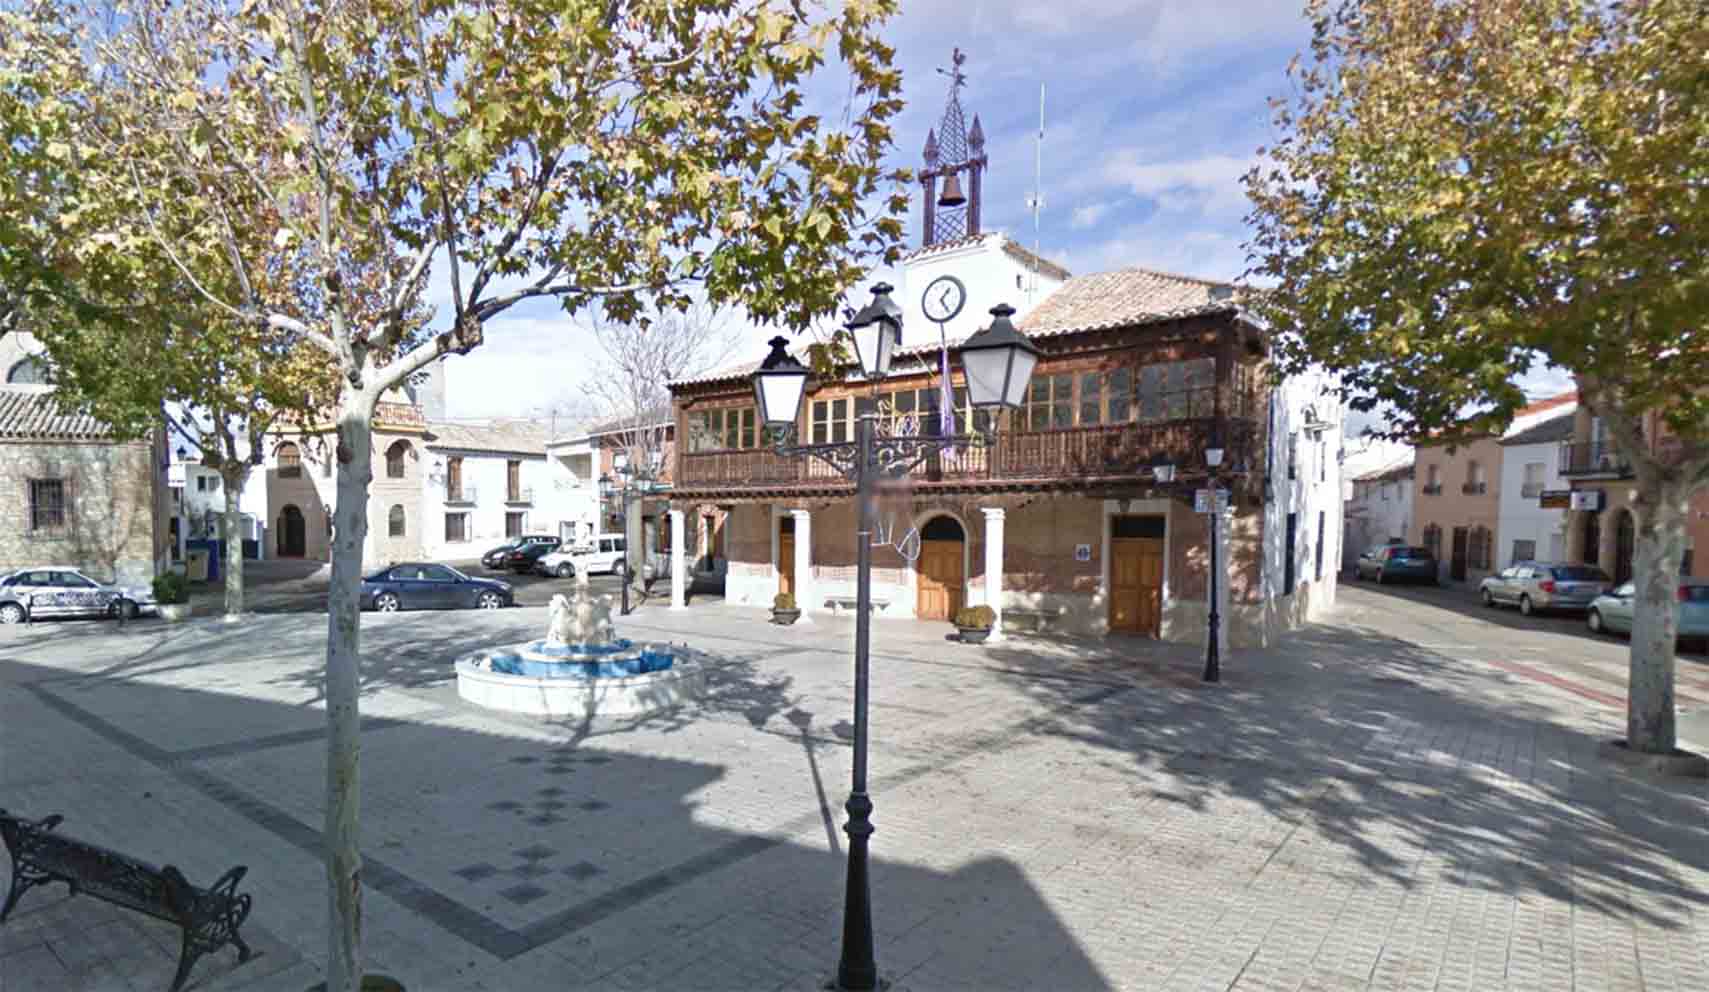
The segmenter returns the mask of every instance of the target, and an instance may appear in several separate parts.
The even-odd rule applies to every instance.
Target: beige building
[[[23,567],[53,564],[76,567],[101,580],[146,584],[162,569],[170,556],[169,518],[172,513],[165,478],[166,449],[160,430],[137,442],[115,440],[108,426],[85,414],[61,409],[35,340],[16,331],[0,340],[0,368],[5,374],[5,385],[0,387],[0,492],[7,494],[0,501],[0,574]]]
[[[1603,421],[1582,405],[1576,412],[1571,439],[1562,443],[1559,469],[1571,487],[1573,508],[1568,517],[1568,555],[1572,561],[1598,565],[1621,583],[1632,577],[1636,540],[1632,465],[1615,451]],[[1690,504],[1686,528],[1687,548],[1680,575],[1709,578],[1709,501],[1709,493],[1700,493]],[[1665,460],[1678,448],[1673,438],[1669,437],[1656,417],[1648,417],[1643,430],[1652,451]]]

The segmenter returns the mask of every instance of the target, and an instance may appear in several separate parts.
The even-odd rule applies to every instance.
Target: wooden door
[[[303,557],[306,552],[306,525],[304,516],[298,507],[293,504],[288,504],[283,508],[278,527],[277,546],[279,557]]]
[[[1619,510],[1616,516],[1616,547],[1613,571],[1613,580],[1616,585],[1623,584],[1633,578],[1634,572],[1633,563],[1635,547],[1635,520],[1630,510]]]
[[[782,532],[779,538],[779,558],[778,562],[779,582],[779,593],[793,595],[795,591],[794,561],[794,535],[790,532]]]
[[[951,620],[963,604],[963,541],[926,540],[921,542],[921,552],[918,560],[917,615],[919,619]]]
[[[1165,545],[1163,540],[1152,538],[1113,538],[1111,542],[1109,625],[1112,631],[1137,633],[1155,637],[1160,635]]]
[[[1465,581],[1467,575],[1469,532],[1467,528],[1461,527],[1455,527],[1452,533],[1450,578],[1454,581]]]

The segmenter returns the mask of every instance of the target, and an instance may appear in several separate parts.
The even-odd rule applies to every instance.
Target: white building
[[[1015,307],[1014,321],[1021,322],[1035,305],[1064,284],[1071,274],[1054,262],[1040,258],[1001,232],[989,232],[921,248],[907,255],[901,264],[900,285],[893,296],[903,311],[903,347],[928,346],[939,343],[939,326],[925,314],[925,293],[940,277],[951,276],[963,283],[967,296],[961,311],[943,325],[943,335],[950,343],[967,338],[991,322],[990,308],[1002,303]]]
[[[1341,564],[1344,569],[1352,569],[1363,551],[1375,545],[1405,542],[1411,524],[1414,499],[1415,474],[1413,457],[1410,452],[1403,457],[1373,470],[1362,472],[1347,483],[1350,490],[1344,509],[1345,522]]]
[[[1287,611],[1282,617],[1265,616],[1264,630],[1268,642],[1279,630],[1322,619],[1335,602],[1343,537],[1341,455],[1342,435],[1341,408],[1331,395],[1337,380],[1331,373],[1319,370],[1286,378],[1270,392],[1268,464],[1264,469],[1274,496],[1264,506],[1264,561],[1262,601],[1269,611]],[[1231,561],[1225,552],[1220,561]]]
[[[443,421],[430,423],[425,441],[426,464],[421,502],[421,546],[424,557],[440,560],[474,559],[509,538],[532,533],[557,533],[560,521],[546,507],[556,492],[546,450],[546,427],[535,422],[519,420],[499,420],[477,423]]]
[[[1576,401],[1549,410],[1549,418],[1512,431],[1498,442],[1503,449],[1495,563],[1500,568],[1522,560],[1565,561],[1567,556],[1567,527],[1571,486],[1561,472],[1560,455],[1561,443],[1572,439]]]
[[[550,521],[554,521],[552,532],[566,544],[575,544],[599,533],[601,520],[600,447],[597,437],[588,433],[549,440],[546,447],[550,491],[545,506]]]

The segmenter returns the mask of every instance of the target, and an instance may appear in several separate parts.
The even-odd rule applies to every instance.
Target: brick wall
[[[83,568],[102,581],[146,582],[152,578],[166,538],[160,519],[162,501],[157,501],[153,452],[149,443],[54,443],[16,442],[0,444],[0,572],[33,565],[58,564]],[[32,479],[61,478],[67,480],[68,519],[65,528],[49,532],[31,531],[28,481]]]

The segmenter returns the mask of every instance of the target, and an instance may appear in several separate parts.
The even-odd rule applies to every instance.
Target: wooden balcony
[[[910,482],[930,488],[1079,488],[1090,482],[1151,479],[1151,465],[1165,459],[1189,478],[1201,470],[1214,422],[1206,418],[1155,423],[1099,426],[1044,431],[1001,432],[992,444],[946,445],[913,472]],[[853,484],[820,459],[806,456],[782,456],[767,448],[679,454],[676,487],[677,495],[740,495],[743,490],[780,491],[796,490],[825,491],[851,490]],[[1230,419],[1223,427],[1228,467],[1241,464],[1260,473],[1263,468],[1256,423]]]

